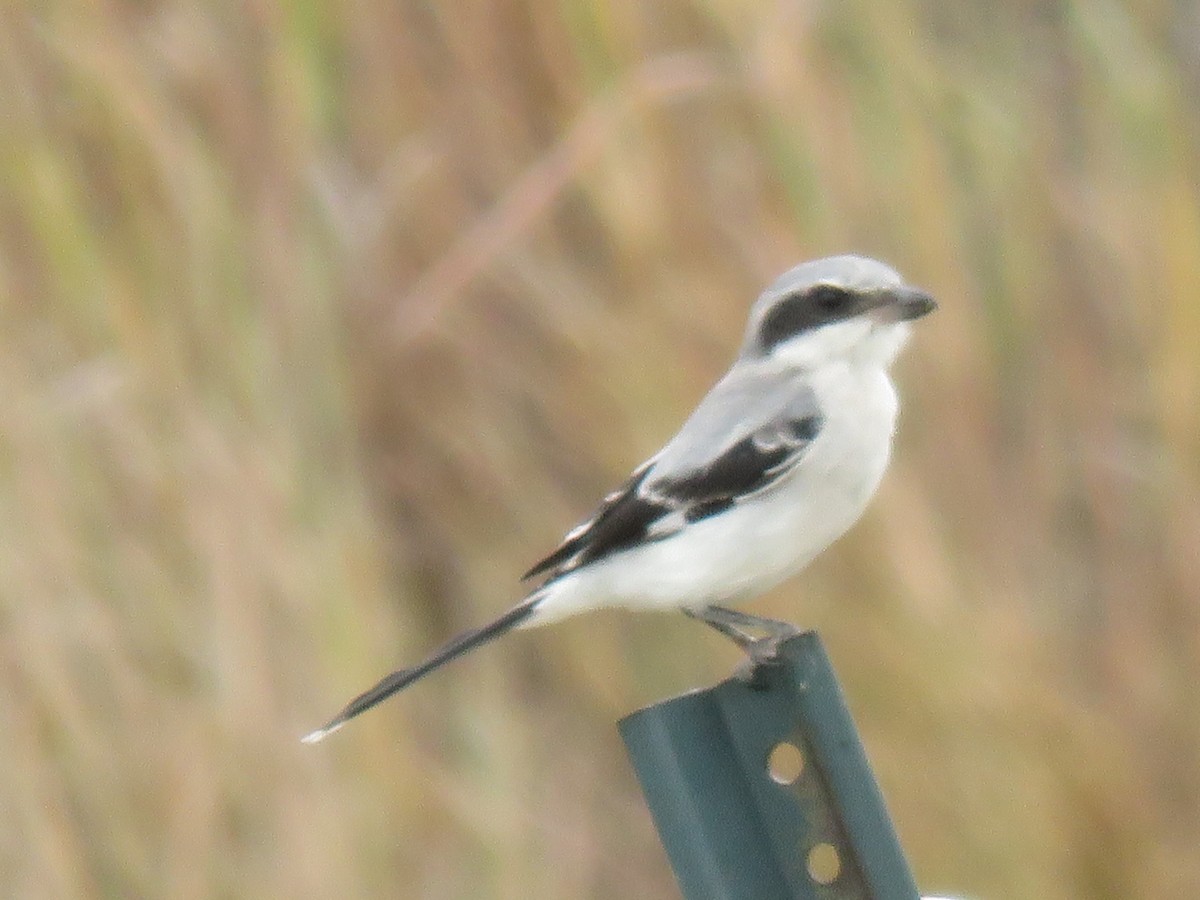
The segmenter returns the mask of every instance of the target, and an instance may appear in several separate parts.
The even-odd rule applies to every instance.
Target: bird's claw
[[[706,624],[732,640],[746,653],[747,657],[735,670],[734,677],[745,682],[752,687],[762,686],[766,668],[778,664],[780,646],[787,640],[801,633],[800,629],[787,622],[754,616],[719,606],[711,605],[693,609],[684,609],[685,614]],[[763,633],[760,637],[754,636],[751,631]]]

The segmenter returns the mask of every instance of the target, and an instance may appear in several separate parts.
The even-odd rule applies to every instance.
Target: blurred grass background
[[[867,518],[805,575],[752,607],[822,630],[922,886],[982,898],[1188,898],[1200,895],[1200,272],[1200,12],[1166,0],[747,2],[743,0],[268,3],[64,2],[5,5],[0,28],[0,894],[16,897],[249,897],[594,898],[678,896],[612,723],[633,708],[727,675],[737,653],[682,617],[597,614],[510,639],[456,665],[317,748],[295,740],[380,675],[519,597],[515,578],[673,429],[733,356],[750,302],[764,283],[799,259],[852,250],[881,256],[942,300],[897,371],[905,403],[894,466]]]

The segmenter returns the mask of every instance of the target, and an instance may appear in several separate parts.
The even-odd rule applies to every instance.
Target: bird
[[[452,660],[512,630],[547,624],[593,609],[680,610],[735,640],[755,663],[770,661],[780,642],[796,632],[796,627],[729,608],[774,587],[801,570],[859,520],[881,480],[890,458],[899,402],[889,369],[909,337],[913,322],[938,308],[930,293],[908,284],[886,263],[860,255],[839,255],[801,263],[779,276],[752,304],[738,357],[669,441],[600,502],[592,515],[567,533],[555,550],[529,569],[521,580],[541,580],[522,600],[489,623],[456,636],[418,664],[391,673],[349,703],[326,724],[302,738],[305,743],[319,742],[354,718]]]

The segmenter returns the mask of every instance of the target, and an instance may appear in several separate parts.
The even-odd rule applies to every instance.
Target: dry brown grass
[[[313,749],[295,739],[383,671],[516,599],[515,577],[673,428],[729,360],[755,290],[794,260],[849,249],[883,256],[943,300],[899,371],[906,403],[895,466],[868,518],[808,573],[754,608],[817,626],[826,638],[922,885],[983,898],[1190,898],[1200,894],[1200,156],[1198,19],[1185,5],[1089,0],[1060,3],[597,3],[121,4],[10,5],[0,19],[0,692],[0,892],[7,896],[560,898],[670,897],[676,892],[612,723],[631,708],[726,674],[734,654],[682,619],[603,614],[507,639]]]

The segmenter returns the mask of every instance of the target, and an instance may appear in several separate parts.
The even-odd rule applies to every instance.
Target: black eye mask
[[[759,338],[763,352],[768,352],[777,345],[799,334],[829,323],[846,319],[855,315],[865,307],[864,298],[843,288],[827,284],[819,284],[803,292],[789,296],[777,303],[763,320],[759,328]]]

